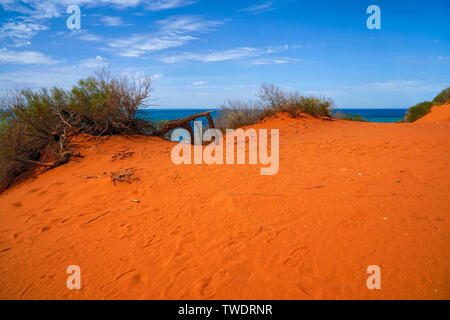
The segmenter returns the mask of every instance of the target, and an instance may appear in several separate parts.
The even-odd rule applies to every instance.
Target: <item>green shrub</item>
[[[334,116],[334,118],[340,120],[355,121],[364,122],[368,122],[368,120],[361,116],[356,114],[349,114],[351,113],[346,114],[338,110]]]
[[[88,133],[94,135],[116,134],[129,133],[152,133],[154,129],[150,122],[135,118],[138,108],[143,105],[151,92],[151,84],[150,77],[138,82],[133,81],[125,76],[119,77],[113,77],[107,70],[101,70],[90,77],[79,81],[77,85],[73,87],[70,94],[71,106],[69,116],[76,125]]]
[[[450,102],[450,87],[445,89],[440,93],[433,99],[433,103],[436,105],[440,105]]]
[[[263,113],[264,109],[260,106],[252,102],[246,103],[238,101],[233,101],[229,100],[226,105],[221,106],[221,110],[219,111],[217,116],[215,120],[216,127],[225,132],[226,129],[235,129],[256,123],[257,122],[264,118]]]
[[[81,155],[72,149],[70,141],[72,136],[79,134],[83,132],[96,136],[126,133],[153,134],[155,129],[151,122],[135,118],[136,113],[140,106],[144,104],[151,92],[150,79],[146,78],[141,81],[133,81],[125,77],[113,77],[107,70],[101,70],[90,77],[81,81],[69,91],[57,88],[36,90],[26,89],[17,91],[4,98],[0,106],[1,113],[0,128],[0,191],[8,187],[13,181],[15,177],[34,165],[49,167],[54,167],[69,161],[71,157]]]
[[[430,112],[432,106],[437,105],[441,105],[450,102],[450,87],[440,92],[433,100],[432,102],[427,101],[418,104],[408,109],[407,113],[406,113],[404,118],[404,122],[413,122],[424,116]]]
[[[291,116],[296,117],[302,113],[310,114],[315,117],[325,117],[331,119],[334,102],[329,98],[309,96],[303,96],[296,92],[292,93],[286,92],[274,85],[270,84],[263,84],[257,94],[258,100],[246,102],[229,100],[226,104],[222,106],[215,121],[218,128],[223,131],[226,129],[234,129],[253,124],[267,117],[279,112],[288,112]]]
[[[408,109],[408,110],[405,115],[404,120],[406,122],[413,122],[417,120],[430,112],[431,108],[434,104],[435,103],[427,101],[418,104]]]

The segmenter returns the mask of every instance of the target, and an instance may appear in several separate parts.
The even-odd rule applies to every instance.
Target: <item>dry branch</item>
[[[117,181],[122,182],[126,182],[130,184],[134,181],[138,181],[141,179],[137,177],[135,177],[135,171],[136,171],[134,167],[130,168],[124,169],[120,169],[116,171],[111,172],[110,176],[115,186],[116,182]]]

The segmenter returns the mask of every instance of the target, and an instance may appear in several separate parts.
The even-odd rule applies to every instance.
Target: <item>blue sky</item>
[[[23,1],[0,0],[0,96],[15,88],[29,87],[34,88],[57,86],[67,88],[99,67],[110,67],[114,74],[127,74],[138,79],[146,75],[151,76],[153,81],[155,104],[165,108],[206,108],[217,107],[227,99],[252,99],[261,83],[273,83],[283,88],[306,94],[326,95],[334,99],[338,108],[408,107],[422,101],[431,99],[450,84],[450,0],[407,1],[263,0],[218,1],[212,0],[32,0]],[[81,30],[69,30],[66,25],[68,5],[79,5],[81,12]],[[381,30],[368,30],[366,21],[370,15],[365,12],[369,5],[379,5],[381,12]]]

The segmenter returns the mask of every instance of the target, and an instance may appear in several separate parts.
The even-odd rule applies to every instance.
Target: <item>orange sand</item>
[[[264,121],[254,128],[280,128],[280,172],[274,176],[260,176],[259,166],[249,165],[210,166],[206,165],[173,165],[170,159],[172,143],[155,138],[137,137],[114,137],[98,144],[80,141],[80,148],[85,158],[46,172],[9,190],[0,197],[0,299],[343,299],[450,299],[450,166],[450,121],[446,121],[450,106],[436,108],[425,118],[433,122],[401,124],[382,124],[290,118],[284,116]],[[110,182],[109,171],[135,166],[142,169],[136,172],[141,179],[131,184]],[[69,291],[66,287],[68,265],[81,266],[82,290]],[[366,285],[368,265],[380,265],[382,290],[368,290]],[[126,149],[136,152],[132,158],[111,162],[115,151]]]
[[[445,104],[447,105],[436,106],[432,107],[432,109],[430,113],[421,118],[416,121],[416,123],[432,122],[441,121],[450,121],[450,104]]]

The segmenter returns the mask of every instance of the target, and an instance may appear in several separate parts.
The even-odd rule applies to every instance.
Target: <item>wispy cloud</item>
[[[4,48],[0,50],[0,63],[7,64],[37,64],[52,65],[58,63],[62,61],[55,60],[47,56],[42,53],[34,51],[15,51]]]
[[[434,92],[437,87],[447,87],[450,83],[442,83],[438,84],[425,81],[421,80],[397,80],[392,80],[372,82],[364,84],[351,86],[344,86],[343,89],[361,89],[366,91],[385,92],[408,92],[429,91]]]
[[[442,62],[446,61],[450,61],[450,57],[448,56],[437,56],[436,58],[437,60]]]
[[[239,60],[247,58],[258,57],[265,55],[283,51],[287,50],[289,46],[281,46],[279,47],[256,48],[250,47],[242,47],[230,49],[219,51],[214,51],[205,53],[189,52],[185,52],[178,54],[161,56],[155,58],[161,62],[170,63],[177,63],[187,61],[210,62],[217,62],[235,60]],[[289,58],[282,58],[280,59],[273,59],[277,61],[271,63],[287,63]]]
[[[126,39],[112,40],[108,45],[116,51],[120,56],[129,57],[139,57],[149,52],[160,51],[166,49],[180,47],[184,45],[188,42],[195,39],[193,36],[174,35],[158,36],[154,36],[139,34],[130,37]]]
[[[103,25],[112,27],[125,26],[129,26],[132,24],[128,24],[123,21],[121,17],[115,16],[104,16],[100,18],[100,22],[101,21]]]
[[[85,68],[92,69],[96,69],[106,67],[110,64],[107,61],[107,59],[100,56],[96,56],[95,58],[91,58],[84,60],[80,61],[80,67]]]
[[[83,41],[96,42],[104,41],[103,40],[103,38],[99,36],[92,33],[85,29],[79,30],[74,29],[66,32],[60,32],[57,34],[61,35],[65,35],[72,38],[76,38]]]
[[[219,21],[213,21],[203,20],[195,16],[182,16],[180,17],[171,17],[157,22],[161,29],[156,32],[148,34],[135,34],[130,37],[112,40],[107,45],[121,56],[130,57],[139,57],[148,53],[159,51],[167,49],[181,47],[189,42],[197,39],[198,34],[211,31],[213,27],[223,24]]]
[[[22,14],[31,16],[34,19],[47,19],[59,17],[65,12],[65,7],[63,7],[65,1],[47,0],[39,1],[41,0],[16,1],[18,0],[1,0],[0,3],[4,10],[9,11],[13,11],[18,12]]]
[[[259,49],[248,47],[240,47],[242,48],[231,49],[222,51],[218,51],[207,53],[197,53],[187,52],[175,55],[167,56],[163,56],[157,57],[158,60],[167,63],[176,63],[186,61],[213,62],[242,59],[245,58],[258,56],[262,54],[262,51]]]
[[[192,85],[197,86],[204,86],[208,84],[208,82],[206,81],[195,81],[197,82],[193,82]]]
[[[404,62],[410,63],[413,64],[423,64],[440,63],[450,61],[450,57],[448,56],[439,55],[439,56],[418,57],[401,57],[400,59]]]
[[[196,0],[151,0],[146,6],[148,10],[153,11],[159,11],[178,8],[194,4],[198,1]]]
[[[173,16],[163,20],[160,20],[156,22],[160,27],[161,31],[166,33],[171,32],[179,34],[194,32],[208,32],[213,30],[213,28],[222,25],[223,21],[204,20],[197,16],[191,15],[184,15],[182,16]]]
[[[239,11],[244,12],[248,12],[254,14],[259,14],[271,11],[276,9],[274,6],[274,5],[273,1],[267,1],[257,5],[256,5],[239,10]]]
[[[4,45],[8,45],[16,47],[26,46],[31,44],[30,39],[36,35],[40,31],[47,30],[48,27],[40,23],[33,22],[27,19],[22,19],[18,21],[12,21],[4,23],[0,28],[0,40]]]
[[[17,12],[31,16],[35,19],[47,19],[59,17],[65,13],[67,6],[72,5],[76,5],[90,7],[103,7],[107,6],[114,7],[119,9],[131,7],[136,7],[139,5],[144,5],[144,8],[150,11],[159,11],[173,9],[195,4],[198,0],[0,0],[0,4],[4,10]]]
[[[301,59],[286,57],[281,57],[281,58],[261,59],[256,59],[249,64],[252,65],[260,65],[279,64],[285,64],[301,62],[303,60]]]
[[[159,74],[154,74],[150,76],[150,79],[154,81],[155,80],[157,80],[163,77],[163,74],[161,73],[157,73]]]

